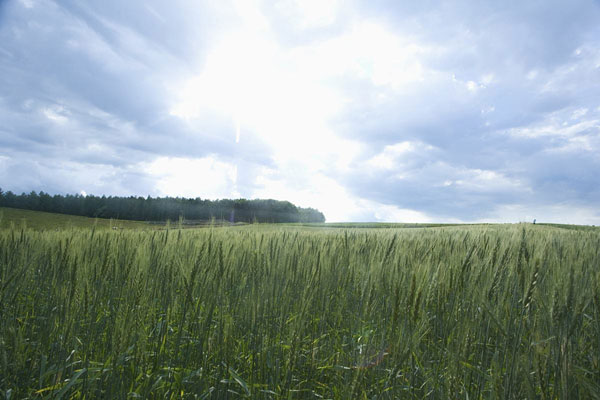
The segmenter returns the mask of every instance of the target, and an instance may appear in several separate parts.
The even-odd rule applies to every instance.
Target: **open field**
[[[67,228],[85,228],[110,229],[114,227],[121,229],[155,229],[156,227],[144,222],[112,219],[92,218],[70,215],[27,210],[4,207],[0,207],[0,229],[13,227],[19,229],[23,227],[29,228],[35,230],[61,230]]]
[[[25,227],[36,230],[52,230],[70,228],[90,228],[95,227],[99,229],[116,227],[120,229],[161,229],[167,225],[163,222],[150,222],[86,217],[55,213],[28,210],[6,207],[0,207],[0,229],[14,227],[18,228]],[[326,228],[416,228],[455,226],[457,224],[428,224],[406,223],[291,223],[286,225],[301,227]],[[178,221],[170,221],[171,227],[194,228],[206,227],[211,225],[218,226],[231,225],[228,221],[220,220],[209,221],[191,220],[182,220],[180,226]],[[244,225],[244,223],[236,223],[236,225]]]
[[[16,398],[307,398],[359,399],[444,398],[598,398],[600,394],[600,231],[563,229],[550,226],[520,224],[399,229],[318,228],[266,225],[190,230],[126,230],[74,229],[42,232],[17,228],[0,230],[0,396]]]
[[[456,226],[460,224],[446,224],[424,223],[399,223],[377,222],[335,222],[331,223],[305,223],[291,224],[289,225],[331,228],[366,228],[370,229],[395,228],[426,228],[441,227]]]
[[[60,230],[78,228],[113,229],[123,229],[152,230],[170,228],[195,228],[215,226],[230,226],[231,224],[227,221],[220,220],[204,221],[189,221],[189,220],[162,222],[153,222],[98,218],[93,218],[63,214],[28,210],[4,207],[0,207],[0,229],[6,229],[15,228],[20,229],[24,227],[29,229],[38,230]],[[244,223],[236,223],[236,225],[244,225]]]

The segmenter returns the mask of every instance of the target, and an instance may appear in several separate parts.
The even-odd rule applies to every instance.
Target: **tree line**
[[[318,210],[311,208],[301,208],[287,201],[280,201],[269,199],[231,199],[209,200],[198,198],[162,197],[138,197],[102,196],[71,194],[63,195],[57,194],[51,195],[42,191],[38,193],[34,191],[18,195],[10,191],[4,192],[0,187],[0,207],[8,207],[91,217],[120,219],[144,221],[175,221],[180,219],[198,221],[206,221],[214,219],[235,222],[253,222],[270,223],[293,222],[325,222],[325,216]]]

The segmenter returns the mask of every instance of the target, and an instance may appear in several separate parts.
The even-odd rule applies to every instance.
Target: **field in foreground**
[[[339,399],[388,398],[599,398],[600,383],[600,231],[579,231],[521,224],[417,229],[321,229],[306,227],[251,226],[195,230],[123,231],[83,229],[39,232],[15,228],[0,231],[0,395],[15,398],[332,398]]]

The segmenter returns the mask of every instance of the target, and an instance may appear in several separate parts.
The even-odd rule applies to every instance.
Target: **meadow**
[[[0,229],[7,228],[17,229],[50,230],[61,230],[74,228],[119,229],[145,229],[158,228],[158,225],[151,225],[145,222],[125,220],[113,219],[91,218],[87,217],[61,214],[4,207],[0,207]]]
[[[341,399],[497,399],[600,398],[600,230],[526,224],[370,229],[372,228],[260,225],[154,230],[79,228],[40,231],[16,226],[0,230],[0,396],[7,398],[60,398]]]

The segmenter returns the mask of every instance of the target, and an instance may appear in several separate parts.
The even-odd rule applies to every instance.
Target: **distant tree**
[[[51,212],[52,210],[52,197],[48,194],[42,191],[40,191],[39,196],[39,209],[42,211]]]
[[[317,210],[310,208],[300,208],[287,201],[280,201],[269,199],[257,199],[253,200],[241,199],[221,199],[213,201],[197,198],[193,199],[175,197],[155,198],[149,197],[122,197],[86,195],[56,195],[52,196],[42,191],[38,194],[34,190],[28,194],[16,195],[10,191],[5,192],[0,189],[0,206],[27,209],[93,217],[115,218],[152,221],[176,221],[180,219],[209,220],[215,218],[222,219],[228,219],[234,222],[325,222],[325,216]]]

